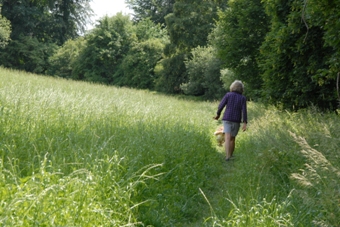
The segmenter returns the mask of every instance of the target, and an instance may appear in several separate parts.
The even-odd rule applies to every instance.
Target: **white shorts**
[[[232,135],[230,136],[236,137],[238,133],[240,127],[240,123],[227,121],[223,121],[223,125],[224,127],[223,132],[225,133],[229,133]]]

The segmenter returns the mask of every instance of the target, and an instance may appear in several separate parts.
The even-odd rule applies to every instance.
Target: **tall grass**
[[[173,225],[183,222],[190,222],[198,217],[200,206],[204,207],[205,203],[197,188],[204,187],[217,170],[209,164],[220,159],[211,142],[211,103],[190,102],[142,91],[132,90],[36,76],[20,72],[1,69],[0,111],[1,121],[1,139],[0,152],[3,184],[7,189],[3,190],[1,206],[3,210],[0,220],[4,224],[10,223],[28,225],[36,223],[44,224],[48,222],[52,225],[103,225],[107,223],[117,226],[133,224],[140,222],[156,226]]]
[[[0,68],[0,224],[6,226],[272,226],[337,226],[339,209],[339,156],[338,151],[340,134],[339,117],[331,113],[323,114],[314,109],[293,113],[279,111],[275,108],[249,102],[249,130],[237,136],[236,158],[227,164],[224,160],[224,150],[216,145],[213,132],[220,122],[212,121],[218,103],[190,101],[146,91],[133,90],[39,76]]]

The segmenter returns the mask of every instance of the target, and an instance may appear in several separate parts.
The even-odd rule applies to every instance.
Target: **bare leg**
[[[225,146],[226,156],[226,160],[228,160],[231,156],[231,147],[232,149],[231,142],[231,134],[229,133],[225,133]]]
[[[229,143],[230,149],[229,147],[230,154],[230,158],[232,156],[235,149],[235,145],[236,137],[231,136],[230,139],[230,145]]]

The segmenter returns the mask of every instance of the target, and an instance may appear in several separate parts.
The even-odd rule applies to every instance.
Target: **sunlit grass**
[[[139,219],[145,222],[161,223],[167,220],[170,224],[195,218],[201,200],[201,207],[206,205],[198,193],[198,186],[203,186],[216,170],[207,164],[213,160],[218,160],[219,156],[215,151],[211,143],[211,104],[180,100],[144,91],[140,91],[37,76],[15,71],[1,69],[0,109],[1,123],[1,160],[5,185],[21,189],[20,193],[15,190],[5,191],[8,197],[4,197],[3,209],[7,210],[0,219],[4,223],[8,223],[7,218],[16,220],[28,225],[36,222],[47,223],[38,213],[55,214],[52,225],[76,225],[85,219],[98,221],[88,221],[89,225],[114,222],[137,223]],[[48,179],[46,185],[42,185],[41,180],[36,181],[38,173]],[[22,210],[10,206],[18,196],[20,202],[15,202]],[[109,164],[115,166],[114,170],[107,169]],[[148,174],[141,174],[147,166]],[[60,194],[61,188],[69,188]],[[24,186],[19,182],[25,179]],[[46,199],[46,195],[55,200]],[[81,198],[84,193],[87,199]],[[44,205],[38,205],[42,200]]]

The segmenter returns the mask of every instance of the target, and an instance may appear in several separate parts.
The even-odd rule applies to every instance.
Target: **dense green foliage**
[[[157,78],[154,71],[155,67],[158,62],[162,57],[163,50],[165,45],[169,42],[167,34],[165,29],[162,29],[160,25],[156,25],[149,19],[144,19],[138,23],[135,27],[136,37],[137,35],[137,41],[132,44],[130,49],[123,61],[121,65],[121,70],[122,74],[119,77],[118,82],[115,83],[116,85],[125,86],[142,89],[154,89],[155,82]]]
[[[73,67],[75,66],[76,61],[77,61],[81,51],[85,48],[86,43],[85,39],[80,37],[80,38],[75,39],[71,39],[65,42],[53,55],[49,57],[49,62],[50,66],[48,69],[47,74],[65,78],[72,78]]]
[[[52,53],[56,50],[57,46],[52,43],[47,43],[41,42],[35,37],[25,36],[21,36],[16,39],[11,41],[9,45],[6,46],[5,51],[0,52],[0,58],[3,64],[7,67],[14,68],[34,73],[45,74],[49,66],[48,59]]]
[[[75,62],[74,69],[71,76],[76,79],[105,83],[106,84],[114,84],[119,74],[121,74],[120,70],[120,66],[123,60],[130,48],[133,42],[136,38],[133,29],[132,23],[127,16],[122,15],[122,12],[113,17],[104,17],[96,27],[86,37],[86,43],[84,48],[80,51],[79,56]]]
[[[187,81],[187,76],[185,72],[186,70],[184,61],[186,56],[182,53],[176,53],[178,54],[173,54],[160,60],[156,66],[155,71],[157,78],[155,85],[156,90],[162,92],[170,94],[178,94],[183,93],[179,86]],[[167,49],[168,46],[164,48]]]
[[[330,79],[335,79],[335,75],[339,75],[340,67],[338,63],[340,52],[340,43],[337,38],[340,27],[340,23],[339,19],[340,15],[340,8],[339,1],[315,0],[310,1],[305,3],[304,14],[304,18],[307,28],[311,28],[315,26],[323,30],[322,38],[323,38],[325,47],[330,50],[330,54],[325,57],[326,62],[330,69],[324,68],[319,71],[322,73],[315,75],[316,76],[319,84],[329,83]],[[308,36],[308,33],[305,35]]]
[[[69,0],[38,0],[34,1],[28,0],[1,0],[2,6],[1,14],[7,18],[12,23],[12,31],[11,38],[14,40],[21,36],[29,36],[37,38],[41,42],[55,42],[60,45],[64,43],[67,40],[78,36],[84,31],[86,23],[92,11],[89,9],[89,0],[81,0],[77,1]]]
[[[313,23],[313,21],[309,20],[302,23],[301,13],[306,19],[313,16],[309,15],[300,1],[295,0],[287,3],[280,3],[267,1],[266,10],[271,19],[271,29],[267,34],[261,48],[261,57],[260,64],[263,71],[264,89],[263,88],[264,97],[273,103],[279,103],[285,108],[304,108],[312,104],[324,109],[328,108],[333,110],[336,106],[336,97],[335,74],[328,71],[329,66],[328,59],[334,52],[333,46],[324,45],[327,38],[327,28]],[[328,80],[319,81],[315,78],[326,78],[318,76],[327,69]],[[308,9],[314,7],[308,2]]]
[[[212,45],[217,49],[219,57],[223,63],[223,67],[233,71],[237,78],[245,82],[247,97],[255,100],[259,98],[260,93],[262,86],[261,74],[257,62],[257,60],[260,54],[259,49],[268,30],[268,19],[263,8],[262,1],[258,0],[253,1],[243,0],[239,0],[235,1],[230,1],[226,10],[219,13],[219,19],[216,24],[216,28],[212,34],[211,41]]]
[[[222,82],[220,79],[220,75],[221,61],[217,58],[215,53],[215,49],[211,47],[198,47],[192,50],[192,58],[185,61],[188,77],[188,82],[181,84],[181,88],[185,94],[198,96],[202,96],[206,99],[215,100],[221,99],[227,90],[223,90]]]
[[[127,55],[122,62],[121,67],[122,75],[120,75],[117,83],[114,84],[124,86],[128,86],[133,88],[146,89],[154,89],[154,81],[156,80],[156,76],[154,70],[156,64],[161,58],[164,45],[159,39],[150,39],[143,42],[140,42],[133,45]]]
[[[133,18],[134,21],[140,21],[144,19],[148,18],[152,21],[157,24],[165,25],[165,17],[169,14],[173,12],[173,5],[175,2],[175,0],[126,0],[127,3],[130,9],[132,9],[134,13]]]
[[[77,37],[84,32],[84,27],[91,12],[89,5],[89,0],[82,0],[78,1],[68,0],[52,0],[48,1],[40,0],[33,1],[29,0],[0,0],[0,6],[2,2],[1,14],[9,20],[12,28],[11,37],[11,41],[0,53],[0,61],[2,66],[19,69],[31,72],[45,74],[49,68],[48,59],[54,52],[56,45],[62,45],[66,40]]]
[[[186,226],[261,226],[337,226],[340,221],[339,215],[340,185],[340,160],[338,151],[340,134],[339,115],[332,113],[321,113],[312,108],[295,112],[281,111],[274,107],[248,102],[249,119],[248,130],[237,135],[235,158],[225,163],[223,148],[217,146],[213,133],[220,123],[213,120],[218,103],[189,101],[145,91],[111,87],[36,75],[0,68],[0,224],[6,226]]]
[[[168,44],[164,51],[164,58],[160,63],[162,66],[158,68],[159,74],[159,79],[156,86],[157,90],[172,93],[180,93],[183,91],[180,88],[181,84],[188,82],[189,77],[188,77],[184,61],[191,57],[191,50],[196,47],[207,45],[209,33],[212,31],[214,24],[214,20],[217,19],[217,8],[225,1],[209,1],[197,0],[199,1],[180,0],[175,3],[173,7],[173,13],[167,15],[165,19],[170,40],[170,44]]]
[[[145,19],[134,26],[128,16],[125,16],[120,13],[112,17],[104,17],[94,29],[83,37],[66,42],[49,60],[51,65],[49,74],[66,78],[70,78],[116,85],[121,86],[126,86],[144,89],[150,89],[154,88],[156,77],[154,70],[157,63],[162,57],[164,45],[169,42],[166,32],[160,25],[155,25],[151,20]]]
[[[212,34],[212,44],[216,47],[219,57],[225,62],[225,67],[246,83],[248,97],[255,100],[259,98],[287,109],[299,109],[314,105],[322,109],[334,109],[338,106],[336,77],[339,72],[339,66],[335,63],[339,53],[338,42],[335,38],[335,29],[339,27],[336,18],[339,14],[335,12],[338,6],[326,2],[310,2],[298,0],[286,1],[267,0],[263,1],[239,1],[229,1],[227,10],[220,12],[216,28]]]
[[[10,22],[5,18],[2,16],[1,15],[1,4],[0,7],[0,48],[2,48],[7,45],[10,38],[11,28]]]
[[[207,41],[208,35],[211,31],[214,25],[214,20],[217,19],[217,9],[218,5],[213,1],[208,1],[200,0],[196,1],[184,0],[180,0],[175,3],[173,7],[173,13],[166,16],[166,23],[170,38],[172,44],[175,45],[178,50],[186,52],[190,51],[193,48],[206,45]]]

